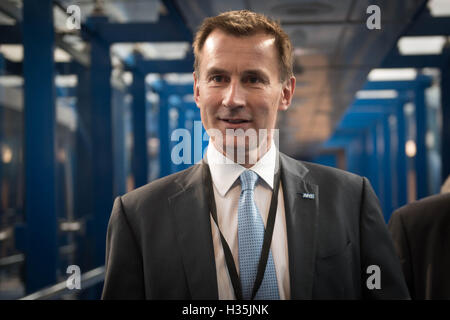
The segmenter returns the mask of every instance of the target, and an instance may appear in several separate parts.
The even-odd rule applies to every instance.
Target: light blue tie
[[[264,238],[264,226],[262,218],[256,206],[254,199],[254,189],[258,176],[254,171],[246,170],[240,175],[241,185],[241,192],[238,209],[238,234],[239,256],[239,269],[243,298],[246,299],[251,299],[254,283],[256,278],[257,270]],[[279,300],[279,295],[276,274],[272,254],[270,249],[263,281],[255,297],[258,300]]]

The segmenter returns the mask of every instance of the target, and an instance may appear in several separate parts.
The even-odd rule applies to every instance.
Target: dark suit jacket
[[[413,299],[450,299],[450,193],[431,196],[407,205],[395,211],[389,222],[389,227],[398,253],[409,290]]]
[[[410,298],[390,235],[381,213],[378,201],[367,179],[340,170],[314,164],[300,162],[280,153],[286,218],[291,299],[350,299],[373,298],[397,299]],[[205,199],[202,181],[202,164],[197,164],[188,169],[157,180],[116,199],[108,227],[107,238],[106,273],[102,299],[218,299],[216,271],[209,210]],[[365,282],[370,275],[366,272],[369,265],[379,265],[381,272],[381,289],[369,290]],[[315,199],[303,198],[302,193],[315,193]]]

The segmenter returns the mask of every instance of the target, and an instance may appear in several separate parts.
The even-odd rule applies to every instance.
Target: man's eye
[[[260,78],[256,76],[248,76],[246,80],[246,82],[253,84],[261,83],[262,82]]]
[[[219,82],[219,83],[224,81],[224,77],[220,75],[215,75],[217,76],[213,76],[212,75],[211,80],[215,82]]]

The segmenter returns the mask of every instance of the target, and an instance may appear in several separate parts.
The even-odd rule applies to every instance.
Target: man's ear
[[[198,77],[195,71],[193,73],[194,82],[193,87],[194,100],[196,103],[198,108],[199,106],[199,92],[198,81]]]
[[[290,78],[285,81],[282,85],[282,94],[279,107],[279,110],[287,110],[290,105],[291,104],[295,89],[296,82],[296,78],[292,75]]]

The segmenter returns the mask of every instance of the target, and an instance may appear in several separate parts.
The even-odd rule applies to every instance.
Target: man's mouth
[[[224,118],[219,119],[221,120],[231,124],[237,124],[250,122],[250,120],[244,119],[234,119]]]

